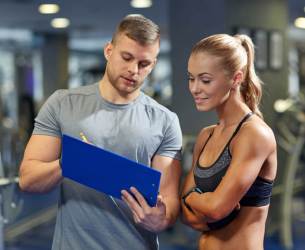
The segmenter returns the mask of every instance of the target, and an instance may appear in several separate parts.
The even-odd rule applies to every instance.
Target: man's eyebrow
[[[145,59],[140,61],[142,63],[146,63],[150,64],[154,61],[148,59]]]
[[[129,52],[125,51],[121,51],[122,56],[123,55],[126,55],[131,57],[134,58],[133,54],[132,54]],[[144,59],[142,60],[140,60],[140,62],[145,63],[151,64],[153,61],[154,60]]]
[[[122,51],[121,54],[127,55],[132,57],[134,56],[130,53],[126,51]]]

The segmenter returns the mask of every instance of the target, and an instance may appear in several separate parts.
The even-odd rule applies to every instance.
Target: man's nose
[[[130,62],[128,66],[128,71],[133,74],[137,74],[139,69],[138,64],[135,62]]]

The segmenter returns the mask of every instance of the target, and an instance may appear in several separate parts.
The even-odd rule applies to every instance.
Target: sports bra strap
[[[205,147],[213,134],[214,130],[214,127],[213,129],[210,133],[202,148],[198,156],[198,159],[196,160],[199,160],[199,158]]]
[[[245,116],[240,122],[226,145],[226,148],[230,143],[231,141],[238,132],[242,125],[253,113],[254,112],[250,112],[245,115]],[[208,142],[213,134],[215,128],[213,128],[213,129],[209,135],[209,136],[205,142],[198,156],[197,162],[198,161],[200,156]]]
[[[230,143],[234,137],[238,132],[240,129],[242,125],[249,117],[253,115],[253,112],[249,112],[249,114],[248,112],[240,122],[236,128],[234,132],[229,140],[227,144],[227,146],[231,144]]]

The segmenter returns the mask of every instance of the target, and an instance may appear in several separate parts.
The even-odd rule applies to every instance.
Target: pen
[[[80,136],[83,142],[89,143],[88,139],[86,137],[83,132],[80,132]]]

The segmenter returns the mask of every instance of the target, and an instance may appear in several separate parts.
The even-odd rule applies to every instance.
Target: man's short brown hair
[[[142,45],[146,45],[153,44],[156,42],[159,42],[160,38],[160,30],[157,24],[156,24],[151,20],[141,15],[136,14],[138,15],[127,15],[119,24],[112,38],[112,43],[115,43],[118,36],[122,34],[126,35],[126,36]]]

